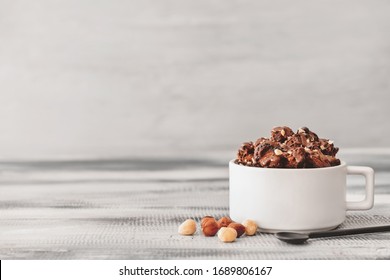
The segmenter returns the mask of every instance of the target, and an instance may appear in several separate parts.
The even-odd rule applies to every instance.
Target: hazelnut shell
[[[223,227],[227,227],[229,224],[233,222],[230,218],[230,217],[225,216],[223,217],[218,220],[218,224],[219,228]]]
[[[210,220],[211,219],[216,221],[214,217],[210,216],[204,216],[201,220],[201,228],[203,228],[206,221]]]
[[[219,229],[217,222],[213,218],[211,219],[212,218],[208,219],[204,222],[202,227],[202,231],[205,236],[215,236]]]
[[[236,230],[237,234],[237,238],[238,238],[244,234],[245,232],[245,226],[241,225],[243,224],[233,222],[228,225],[228,228],[234,228]]]

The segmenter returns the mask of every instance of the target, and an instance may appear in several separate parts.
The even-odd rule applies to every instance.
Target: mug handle
[[[372,208],[374,203],[374,171],[373,169],[369,167],[359,166],[347,166],[347,174],[354,174],[363,175],[365,178],[365,199],[361,201],[347,201],[347,202],[346,206],[347,210],[368,210]]]

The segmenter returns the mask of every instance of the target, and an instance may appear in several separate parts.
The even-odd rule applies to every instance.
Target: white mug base
[[[330,227],[321,228],[317,229],[305,230],[297,230],[273,229],[268,229],[260,228],[258,231],[262,233],[271,233],[286,232],[291,231],[289,232],[306,233],[319,232],[323,231],[327,231],[332,230],[338,227],[341,224],[338,224],[338,225]]]

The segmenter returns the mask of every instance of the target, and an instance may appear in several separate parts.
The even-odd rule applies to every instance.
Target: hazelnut
[[[227,227],[229,224],[233,222],[230,218],[231,217],[225,216],[223,217],[222,218],[218,220],[218,224],[219,228],[223,227]]]
[[[196,223],[195,221],[191,219],[188,219],[182,223],[179,227],[178,229],[178,233],[182,235],[191,235],[195,233],[196,229]]]
[[[228,227],[221,227],[221,228],[218,232],[218,237],[221,241],[226,242],[231,242],[235,241],[235,240],[237,236],[237,232],[234,228]]]
[[[214,218],[207,218],[202,225],[202,231],[205,236],[216,236],[214,235],[218,232],[219,228],[218,224]]]
[[[306,127],[303,127],[299,128],[297,133],[308,133],[311,131]]]
[[[277,155],[278,156],[283,154],[283,152],[279,149],[275,149],[274,151],[275,155]]]
[[[228,228],[234,228],[236,230],[237,234],[237,238],[238,238],[244,234],[245,233],[245,229],[246,229],[242,224],[233,222],[228,225]]]
[[[255,234],[257,230],[257,225],[255,221],[248,219],[241,224],[244,226],[245,226],[245,234],[249,236],[255,235]]]
[[[207,220],[211,219],[215,220],[215,218],[211,216],[204,216],[201,220],[201,228],[205,227],[204,226],[204,224]]]

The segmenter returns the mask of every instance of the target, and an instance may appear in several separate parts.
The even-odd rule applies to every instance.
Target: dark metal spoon
[[[351,235],[368,233],[381,232],[390,231],[390,225],[384,225],[386,226],[381,226],[361,228],[345,229],[328,231],[308,233],[286,232],[279,232],[274,235],[280,240],[292,244],[301,244],[310,238],[330,237],[335,236]]]

